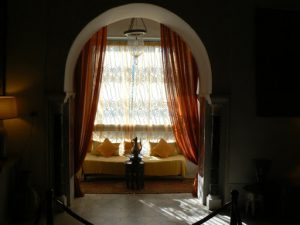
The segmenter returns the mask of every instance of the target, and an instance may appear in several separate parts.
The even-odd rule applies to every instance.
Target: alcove
[[[188,24],[181,18],[172,12],[164,8],[152,4],[140,3],[133,3],[120,6],[107,10],[88,23],[80,32],[74,40],[67,57],[65,69],[64,86],[65,98],[64,102],[67,104],[73,104],[72,101],[69,101],[74,94],[73,86],[74,72],[77,59],[84,45],[92,35],[102,27],[116,22],[118,21],[135,17],[140,17],[152,20],[165,25],[177,33],[178,33],[191,49],[197,65],[200,74],[198,82],[198,95],[206,98],[207,102],[210,103],[210,97],[212,86],[212,79],[210,61],[204,45],[198,35],[189,24]],[[68,198],[73,198],[73,176],[70,178]],[[69,149],[69,165],[72,165],[73,156],[71,151]],[[69,144],[64,145],[71,150],[73,141],[69,139]],[[68,107],[64,106],[68,114],[73,113],[70,112]],[[63,126],[72,127],[72,121],[71,123]],[[66,137],[72,138],[67,133]]]

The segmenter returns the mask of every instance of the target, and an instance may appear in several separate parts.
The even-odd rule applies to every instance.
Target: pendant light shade
[[[143,38],[146,33],[147,33],[147,29],[145,24],[142,18],[132,18],[130,22],[128,30],[125,31],[124,34],[127,38],[127,43],[130,49],[132,55],[136,58],[140,56],[143,52],[144,40]]]

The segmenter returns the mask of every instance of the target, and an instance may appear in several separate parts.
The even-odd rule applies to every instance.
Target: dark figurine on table
[[[142,149],[141,140],[139,144],[137,141],[137,137],[136,137],[132,140],[133,142],[133,147],[131,152],[132,154],[132,156],[130,160],[134,163],[137,163],[141,161],[141,158],[140,153]]]

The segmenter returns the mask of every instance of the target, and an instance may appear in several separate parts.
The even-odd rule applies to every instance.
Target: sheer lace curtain
[[[165,138],[168,141],[173,141],[174,139],[170,121],[164,84],[161,48],[159,43],[149,43],[144,46],[143,54],[136,58],[132,56],[126,44],[121,42],[109,42],[106,49],[106,53],[100,93],[94,129],[93,138],[100,141],[106,137],[115,142],[121,142],[124,140],[129,140],[137,136],[143,142],[143,154],[148,155],[149,151],[148,141],[157,141],[161,138]]]

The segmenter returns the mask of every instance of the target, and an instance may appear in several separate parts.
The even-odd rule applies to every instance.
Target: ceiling
[[[128,30],[131,19],[125,19],[127,20],[122,20],[115,23],[108,25],[108,37],[125,37],[123,33],[124,33],[124,31]],[[152,38],[160,38],[160,24],[152,20],[147,19],[143,19],[147,29],[147,33],[146,33],[145,37]]]

